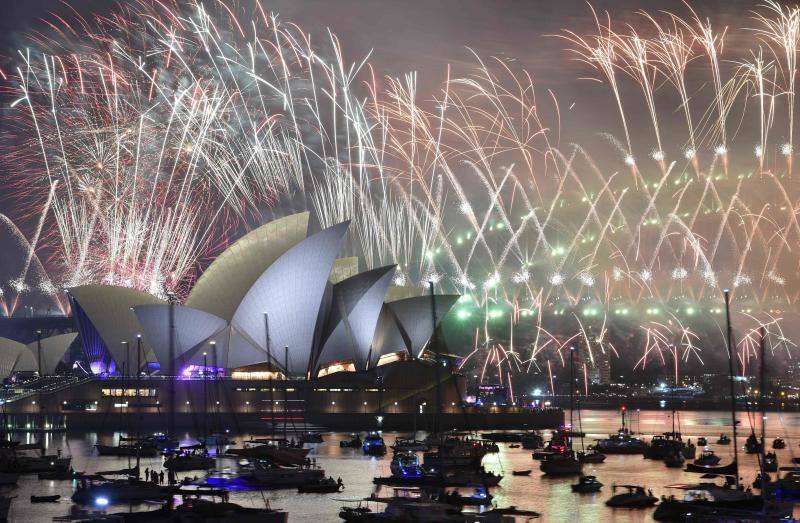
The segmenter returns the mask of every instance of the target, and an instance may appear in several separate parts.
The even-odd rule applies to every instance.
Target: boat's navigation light
[[[108,498],[104,497],[99,497],[95,498],[95,505],[100,506],[106,506],[110,503],[109,502]]]

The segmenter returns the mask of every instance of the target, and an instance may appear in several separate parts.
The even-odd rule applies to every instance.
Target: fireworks
[[[596,30],[586,34],[563,32],[570,51],[598,81],[586,89],[606,89],[616,119],[596,131],[602,143],[576,143],[565,139],[572,131],[547,118],[559,112],[558,97],[538,93],[533,77],[510,60],[477,56],[472,69],[447,68],[444,82],[432,92],[419,93],[416,74],[376,78],[366,60],[346,61],[335,36],[316,46],[299,28],[264,11],[231,9],[222,3],[128,2],[114,16],[58,23],[50,39],[32,38],[3,85],[12,100],[10,133],[4,139],[11,186],[21,204],[18,219],[35,222],[24,268],[9,275],[2,289],[6,305],[33,288],[52,296],[62,287],[92,282],[126,285],[159,295],[168,290],[183,295],[202,266],[243,228],[256,224],[263,209],[283,201],[311,209],[323,227],[351,218],[350,250],[372,267],[397,263],[396,285],[426,285],[432,280],[440,291],[470,294],[469,311],[456,317],[483,325],[483,341],[475,345],[501,376],[541,368],[535,358],[561,354],[565,339],[585,339],[590,363],[596,352],[616,354],[615,346],[639,345],[640,368],[652,361],[698,365],[707,360],[708,347],[723,347],[717,325],[721,286],[732,286],[741,330],[783,321],[769,312],[797,305],[798,192],[793,176],[795,82],[800,11],[770,3],[753,14],[751,26],[732,30],[751,44],[734,55],[723,45],[729,34],[693,14],[643,14],[641,23],[615,27],[611,17],[597,17]],[[37,256],[45,260],[52,278],[40,276]],[[623,341],[625,329],[637,331],[639,342]],[[632,106],[644,111],[645,118],[634,117]]]

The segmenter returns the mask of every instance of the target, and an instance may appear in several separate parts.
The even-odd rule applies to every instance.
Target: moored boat
[[[540,469],[545,475],[552,476],[564,476],[577,475],[581,474],[583,465],[571,452],[569,455],[553,454],[549,456],[541,462]]]
[[[605,502],[606,506],[617,508],[643,508],[650,507],[656,504],[659,500],[649,491],[645,491],[644,487],[633,485],[614,485],[613,492],[618,488],[626,489],[626,492],[614,495]]]
[[[379,456],[386,454],[387,448],[383,439],[378,433],[371,433],[365,437],[362,448],[364,455]]]
[[[602,489],[603,484],[598,481],[595,476],[589,475],[583,476],[583,475],[579,477],[579,482],[576,484],[572,484],[571,487],[572,492],[581,493],[593,493],[598,492]]]
[[[686,494],[683,499],[677,499],[673,497],[663,497],[652,517],[657,521],[685,521],[690,516],[702,521],[710,520],[717,521],[746,521],[750,520],[759,521],[776,521],[791,516],[792,510],[791,504],[768,501],[764,501],[761,496],[752,494],[738,489],[727,487],[721,487],[712,483],[703,483],[696,485],[673,485],[667,487],[685,490]]]
[[[708,466],[715,466],[720,462],[721,458],[714,453],[714,451],[707,449],[705,449],[698,458],[695,459],[693,463],[697,465]]]

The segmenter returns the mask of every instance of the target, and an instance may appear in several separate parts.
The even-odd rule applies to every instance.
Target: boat
[[[778,500],[795,501],[800,501],[800,468],[794,467],[781,467],[780,470],[786,473],[767,485],[767,489],[770,496]]]
[[[603,463],[606,459],[606,455],[601,453],[596,450],[592,449],[593,450],[581,451],[577,453],[578,460],[582,463]]]
[[[643,458],[661,460],[670,454],[680,454],[686,457],[684,453],[687,446],[682,439],[681,433],[672,431],[674,432],[666,432],[661,435],[655,435],[643,451]]]
[[[486,446],[482,444],[481,440],[475,440],[467,438],[447,437],[438,445],[435,451],[424,452],[423,459],[425,467],[433,467],[439,469],[450,467],[477,467],[487,452]]]
[[[542,461],[540,465],[540,469],[545,475],[552,476],[560,476],[579,475],[582,471],[583,463],[577,460],[574,455],[570,454],[571,455],[552,454]]]
[[[667,468],[681,468],[685,461],[684,456],[680,453],[675,453],[671,452],[665,456],[663,460]]]
[[[617,488],[626,489],[626,492],[614,495],[605,502],[606,506],[617,508],[643,508],[650,507],[656,504],[659,500],[649,491],[645,491],[644,487],[633,485],[614,485],[613,490],[615,492]]]
[[[725,434],[721,434],[719,438],[717,439],[716,444],[721,445],[727,445],[731,443],[731,442],[730,438],[726,435]]]
[[[697,439],[697,445],[701,447],[704,447],[708,445],[707,439],[706,438],[702,436]]]
[[[462,468],[426,471],[422,476],[397,476],[377,477],[373,478],[373,483],[380,485],[386,485],[412,487],[427,486],[452,486],[461,487],[475,485],[483,485],[487,487],[497,486],[502,479],[502,475],[487,472],[482,466],[474,471]]]
[[[745,452],[748,454],[753,454],[760,453],[762,449],[763,445],[763,440],[759,441],[755,434],[755,432],[751,432],[747,439],[745,443]]]
[[[685,470],[687,472],[706,474],[712,474],[724,476],[729,475],[738,475],[738,469],[737,462],[733,460],[730,464],[722,466],[698,465],[691,463],[687,463]]]
[[[420,489],[410,488],[395,488],[392,497],[379,497],[375,495],[365,498],[355,507],[342,507],[338,516],[345,521],[354,523],[371,522],[451,522],[455,523],[478,522],[499,522],[516,521],[516,515],[528,520],[539,516],[536,512],[519,510],[514,507],[502,508],[491,508],[479,511],[463,512],[461,508],[467,505],[488,505],[492,498],[484,489],[477,489],[473,495],[465,496],[457,492],[441,492],[430,494]],[[385,505],[383,511],[377,512],[361,504],[363,502],[373,502]]]
[[[62,495],[52,495],[42,496],[30,495],[30,503],[47,503],[58,502]]]
[[[616,434],[611,434],[608,438],[596,440],[595,444],[588,447],[604,454],[642,454],[646,447],[645,442],[625,432],[619,432]]]
[[[537,460],[543,460],[548,458],[546,457],[553,455],[554,453],[550,451],[541,450],[537,450],[532,453],[532,459]]]
[[[760,495],[754,495],[738,489],[727,486],[723,487],[710,483],[702,483],[697,485],[672,485],[666,488],[685,489],[686,493],[683,499],[677,499],[673,496],[662,498],[652,517],[657,521],[686,521],[688,517],[703,521],[709,520],[720,521],[744,521],[748,520],[761,521],[776,521],[792,516],[792,505],[787,503],[765,502]]]
[[[110,480],[93,482],[81,481],[71,498],[74,503],[82,505],[89,505],[104,506],[112,504],[149,500],[168,500],[179,490],[175,487],[169,486],[162,486],[149,482],[132,479],[124,480]]]
[[[786,444],[783,438],[778,437],[773,440],[772,444],[772,448],[777,450],[786,448]]]
[[[517,476],[529,476],[533,470],[529,469],[525,469],[527,470],[518,470],[512,471],[512,475]]]
[[[266,489],[289,488],[294,488],[306,484],[323,480],[325,477],[325,470],[312,466],[294,467],[269,466],[258,462],[247,467],[240,471],[239,476],[244,482],[252,486]]]
[[[396,452],[390,464],[390,469],[393,477],[410,478],[421,478],[425,473],[419,463],[419,460],[416,453],[409,451],[403,451],[401,452]]]
[[[402,451],[420,451],[424,452],[429,450],[429,446],[424,441],[418,440],[411,438],[397,438],[394,443],[391,447],[395,452]],[[362,446],[360,442],[358,446]]]
[[[378,433],[373,432],[366,436],[363,443],[362,448],[364,455],[381,456],[387,453],[387,449],[384,440]]]
[[[460,507],[467,506],[482,506],[491,505],[493,498],[493,496],[487,492],[485,488],[481,487],[476,487],[473,492],[472,495],[466,496],[455,490],[448,492],[441,491],[435,498],[439,502]]]
[[[509,444],[508,447],[510,449],[514,449],[519,448],[522,446],[519,444]]]
[[[695,459],[693,463],[696,465],[709,466],[714,466],[718,464],[721,459],[719,456],[715,455],[714,451],[707,449],[705,449],[697,459]]]
[[[310,450],[302,448],[294,447],[289,446],[288,442],[284,440],[263,439],[259,440],[252,440],[244,444],[243,448],[230,448],[225,453],[250,459],[263,459],[271,461],[279,465],[288,466],[293,466],[304,465],[307,461],[306,457]]]
[[[544,445],[544,441],[542,437],[539,433],[535,432],[530,432],[523,435],[520,441],[522,448],[527,449],[539,449]]]
[[[52,472],[70,469],[71,457],[63,457],[52,455],[37,456],[15,455],[0,459],[0,473],[17,473],[22,474]]]
[[[762,489],[763,483],[769,484],[772,480],[771,476],[765,472],[762,477],[762,473],[759,472],[756,477],[751,486],[756,489]]]
[[[334,481],[332,478],[325,478],[318,480],[309,482],[298,486],[298,493],[334,493],[342,491],[345,486],[340,482]]]
[[[184,522],[221,522],[234,521],[238,523],[288,523],[288,512],[272,509],[268,506],[264,508],[255,508],[245,507],[225,501],[219,502],[193,497],[185,499],[181,505],[173,508],[166,506],[160,509],[137,512],[123,512],[99,516],[101,521],[111,521],[125,523],[172,523],[177,521]]]
[[[190,447],[184,447],[179,452],[169,455],[164,462],[164,467],[174,472],[196,470],[207,470],[213,468],[215,464],[215,460],[210,456],[204,446],[201,443],[200,448]]]
[[[598,481],[595,476],[589,475],[583,476],[583,475],[579,477],[579,482],[576,484],[572,484],[571,487],[572,492],[581,493],[595,493],[600,491],[603,485],[603,484]]]
[[[321,433],[317,432],[306,432],[298,438],[298,442],[302,445],[302,444],[306,444],[323,443],[323,437]]]
[[[362,448],[363,442],[358,434],[352,434],[350,440],[340,440],[340,448]]]
[[[769,472],[778,472],[778,462],[776,454],[772,452],[769,452],[764,455],[763,463],[762,467],[764,471]]]

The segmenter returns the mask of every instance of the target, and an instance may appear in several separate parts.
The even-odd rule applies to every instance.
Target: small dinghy
[[[531,473],[531,469],[526,469],[528,470],[518,470],[512,471],[512,475],[517,476],[529,476]]]

